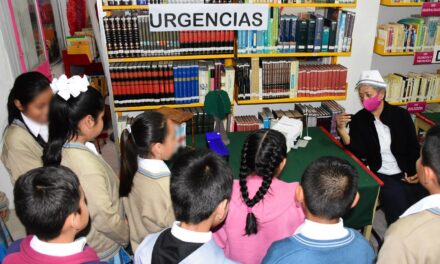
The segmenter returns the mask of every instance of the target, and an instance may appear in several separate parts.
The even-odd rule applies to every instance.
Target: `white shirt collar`
[[[43,139],[46,143],[48,140],[48,125],[46,124],[40,124],[27,117],[27,116],[22,113],[21,114],[23,120],[26,125],[31,133],[36,137],[38,137],[39,134]]]
[[[91,151],[97,155],[100,155],[96,148],[95,144],[94,144],[90,142],[86,142],[84,145]]]
[[[197,232],[188,230],[181,227],[180,228],[180,223],[179,221],[175,221],[172,226],[171,230],[171,234],[178,239],[185,242],[194,243],[205,243],[209,242],[212,238],[212,233],[211,231],[207,232]]]
[[[301,234],[306,237],[311,239],[320,240],[329,240],[340,239],[347,236],[349,234],[348,230],[344,227],[342,218],[338,223],[334,224],[323,224],[315,222],[305,219],[305,222],[296,229],[295,234]]]
[[[85,237],[81,237],[70,243],[48,243],[40,240],[34,235],[30,242],[31,248],[39,253],[50,256],[61,257],[70,256],[78,253],[83,252],[85,246],[87,241]]]
[[[155,174],[162,173],[166,173],[168,176],[170,173],[170,171],[167,165],[163,160],[153,159],[146,159],[139,157],[138,158],[138,167],[145,171],[151,172]]]
[[[434,208],[436,207],[440,208],[440,194],[434,194],[426,197],[420,200],[420,201],[413,205],[404,212],[400,217],[400,218],[417,213],[418,213],[425,210]]]

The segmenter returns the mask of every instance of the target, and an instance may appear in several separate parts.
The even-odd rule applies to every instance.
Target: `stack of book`
[[[338,115],[345,112],[345,108],[340,105],[335,101],[325,101],[323,102],[322,103],[322,107],[331,113],[331,122],[330,127],[327,127],[327,128],[334,137],[339,137],[337,130],[336,117]]]
[[[267,30],[263,31],[238,30],[238,54],[254,53],[311,52],[347,52],[351,50],[351,46],[354,22],[355,22],[355,13],[335,8],[318,9],[313,13],[296,12],[296,8],[272,8]]]
[[[411,72],[405,75],[397,73],[390,74],[384,78],[388,84],[388,87],[386,95],[386,100],[393,103],[415,102],[424,101],[440,100],[440,74],[428,73],[417,73]]]
[[[281,98],[313,97],[336,96],[341,96],[345,95],[346,90],[347,68],[339,64],[335,65],[326,64],[324,65],[299,65],[299,61],[292,59],[262,59],[260,66],[258,58],[254,58],[250,61],[242,60],[237,60],[236,70],[236,74],[238,94],[238,100],[257,100]]]
[[[440,17],[422,17],[419,15],[412,15],[411,17],[399,20],[397,23],[391,23],[379,25],[377,30],[376,45],[376,50],[382,53],[404,52],[427,51],[432,51],[436,46],[440,46]]]
[[[114,63],[110,64],[110,72],[114,97],[114,102],[116,106],[138,106],[149,105],[202,103],[207,92],[211,90],[222,89],[226,91],[232,100],[234,92],[235,72],[234,67],[225,67],[222,61],[218,60],[214,61],[189,61],[179,62],[173,61],[122,63]]]
[[[242,116],[236,116],[234,117],[235,129],[236,132],[253,131],[257,130],[261,127],[260,126],[259,122],[256,116],[250,115],[246,115]]]
[[[192,133],[192,129],[194,128],[194,134],[198,134],[202,133],[211,132],[214,130],[214,120],[213,116],[210,115],[205,112],[203,107],[194,107],[190,108],[182,108],[181,110],[194,114],[193,120],[192,121],[188,121],[186,127],[186,131],[187,135],[193,134]],[[190,122],[194,122],[194,127],[192,123]]]
[[[107,47],[109,58],[143,57],[166,56],[221,54],[232,54],[234,43],[234,31],[191,31],[169,32],[151,32],[149,25],[149,14],[140,15],[133,13],[132,15],[120,16],[107,16],[103,18]]]

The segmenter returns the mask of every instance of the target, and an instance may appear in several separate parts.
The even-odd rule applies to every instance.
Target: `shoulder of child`
[[[295,240],[291,237],[287,237],[287,238],[274,242],[270,247],[267,252],[266,255],[263,260],[263,264],[276,263],[281,263],[281,261],[290,255],[298,251],[300,249],[299,248],[295,246]]]
[[[167,229],[165,229],[161,231],[156,233],[151,234],[145,237],[145,238],[138,247],[135,252],[135,262],[136,264],[149,263],[151,262],[151,257],[154,246],[159,236],[162,232],[166,230]]]

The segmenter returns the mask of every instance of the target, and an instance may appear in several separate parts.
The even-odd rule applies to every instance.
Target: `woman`
[[[337,129],[343,143],[377,175],[384,183],[380,196],[381,207],[383,208],[388,225],[392,224],[409,207],[427,194],[418,183],[418,177],[416,173],[416,162],[419,156],[420,147],[416,137],[415,128],[411,116],[405,109],[391,105],[384,101],[387,85],[377,70],[362,71],[361,78],[356,87],[364,108],[352,116],[344,113],[337,117]],[[345,129],[349,123],[349,132]]]

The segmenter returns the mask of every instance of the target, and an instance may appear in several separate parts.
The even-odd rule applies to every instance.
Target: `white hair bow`
[[[86,92],[88,90],[89,82],[85,74],[82,78],[77,75],[70,77],[72,78],[67,78],[67,76],[63,74],[59,78],[55,78],[50,85],[54,94],[58,94],[61,97],[67,102],[71,96],[75,98],[82,92]]]

